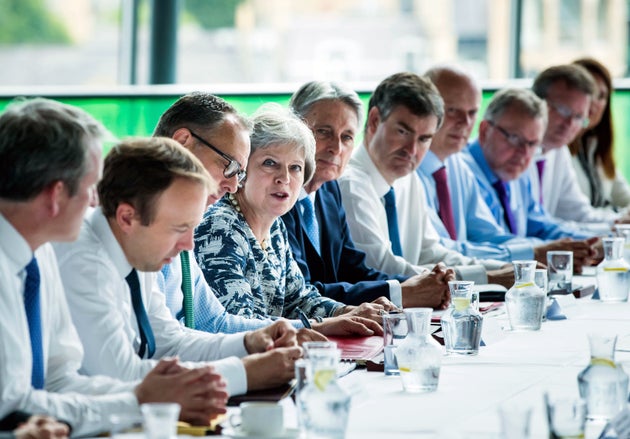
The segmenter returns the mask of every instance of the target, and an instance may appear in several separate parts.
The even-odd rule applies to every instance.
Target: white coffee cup
[[[284,433],[284,428],[283,407],[277,403],[271,402],[245,402],[240,405],[240,415],[235,415],[230,418],[230,424],[235,428],[239,428],[243,432],[251,435],[270,436],[280,435]],[[239,424],[239,417],[240,419],[240,427]]]

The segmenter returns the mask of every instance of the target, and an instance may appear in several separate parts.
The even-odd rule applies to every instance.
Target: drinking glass
[[[549,290],[560,294],[568,294],[572,293],[573,257],[573,251],[547,251],[547,258]]]

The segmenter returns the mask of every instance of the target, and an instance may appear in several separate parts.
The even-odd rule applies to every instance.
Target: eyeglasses
[[[506,139],[510,145],[517,148],[522,147],[529,148],[533,148],[539,146],[539,141],[529,141],[516,134],[509,132],[494,122],[489,120],[487,122],[493,127],[497,129]]]
[[[589,118],[582,114],[578,113],[573,113],[570,108],[565,105],[557,103],[552,102],[547,99],[547,105],[557,112],[562,118],[566,119],[570,119],[580,124],[580,126],[584,128],[588,126],[589,122]]]
[[[191,135],[198,140],[203,144],[218,154],[229,163],[225,166],[223,174],[225,178],[229,179],[236,176],[239,183],[245,179],[246,175],[246,171],[242,169],[240,163],[211,144],[193,132],[194,131],[189,130]]]

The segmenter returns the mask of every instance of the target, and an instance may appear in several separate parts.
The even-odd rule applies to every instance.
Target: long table
[[[616,359],[630,373],[630,303],[602,303],[589,297],[578,300],[568,296],[560,300],[567,320],[544,322],[540,331],[530,332],[514,332],[504,329],[508,326],[506,313],[496,313],[485,318],[483,336],[485,343],[476,357],[444,355],[440,375],[438,391],[426,394],[410,394],[403,392],[400,377],[386,377],[383,373],[358,370],[341,379],[339,383],[353,395],[347,437],[351,439],[390,438],[498,438],[499,427],[498,406],[510,402],[529,405],[533,408],[531,424],[532,438],[545,438],[548,434],[543,393],[561,389],[578,394],[577,374],[589,364],[588,332],[593,331],[619,335]],[[290,401],[285,403],[288,426],[295,426],[295,410]],[[587,425],[587,437],[596,438],[603,425],[591,423]]]

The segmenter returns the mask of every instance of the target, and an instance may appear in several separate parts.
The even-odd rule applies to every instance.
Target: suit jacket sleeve
[[[325,296],[350,305],[356,305],[373,300],[381,296],[390,297],[388,280],[394,279],[402,282],[408,278],[404,276],[390,276],[367,266],[365,262],[365,253],[355,247],[349,232],[337,182],[328,182],[318,190],[316,207],[320,219],[321,255],[317,254],[316,250],[310,242],[301,224],[301,215],[298,204],[283,217],[289,236],[289,242],[295,258],[307,282],[312,284]]]

